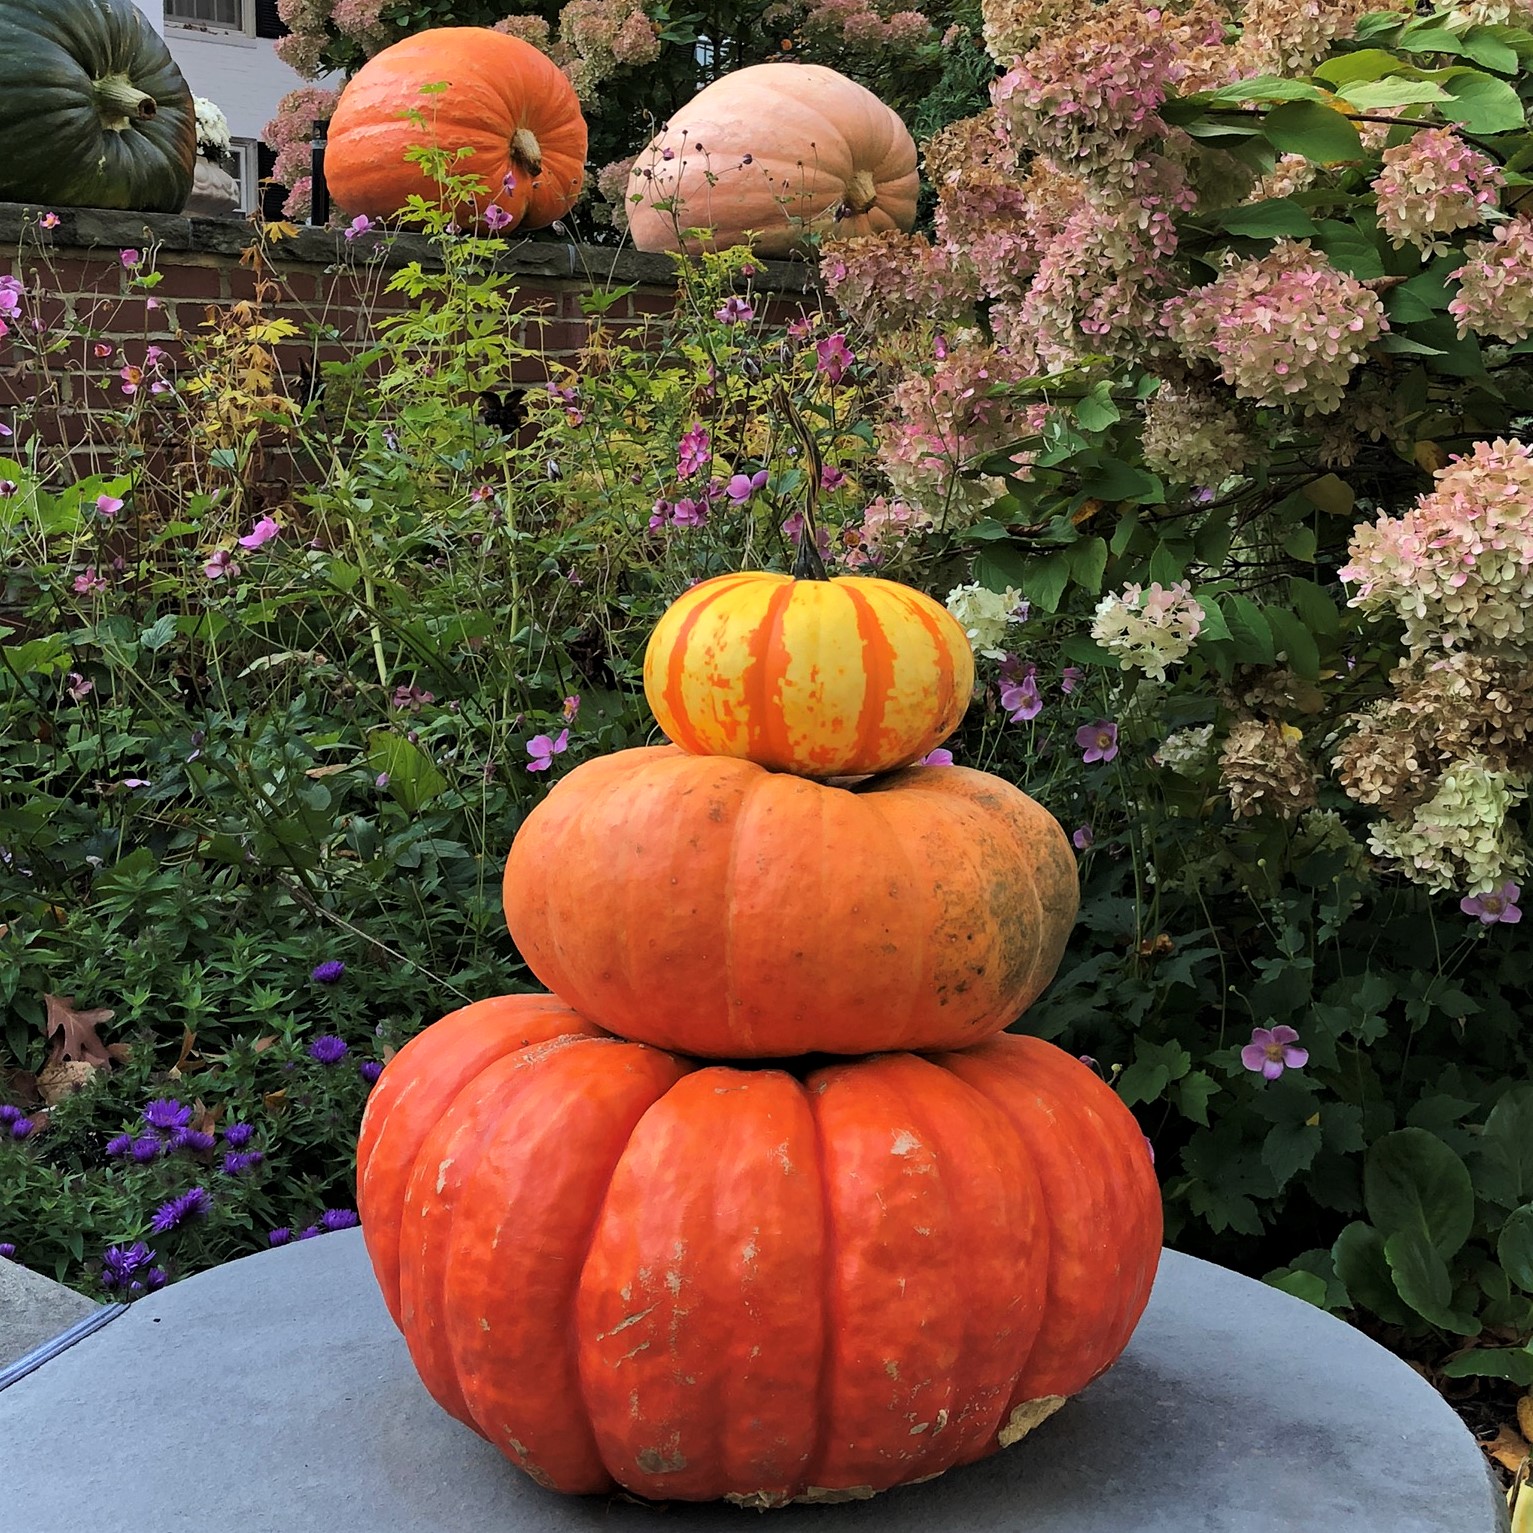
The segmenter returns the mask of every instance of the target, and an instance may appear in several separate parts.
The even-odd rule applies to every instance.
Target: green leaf
[[[1077,585],[1090,594],[1095,595],[1100,592],[1108,557],[1108,549],[1105,540],[1098,536],[1081,540],[1069,550],[1071,573]]]
[[[51,634],[18,645],[4,647],[5,666],[23,677],[33,673],[50,674],[69,669],[70,655],[64,636],[57,634]]]
[[[1497,1258],[1507,1275],[1523,1292],[1533,1293],[1533,1202],[1514,1210],[1503,1226],[1497,1241]]]
[[[1263,130],[1270,143],[1281,152],[1301,155],[1313,162],[1322,164],[1363,159],[1364,154],[1356,126],[1341,113],[1315,102],[1295,101],[1278,106],[1264,119]]]
[[[1480,1326],[1474,1318],[1460,1315],[1452,1309],[1453,1288],[1451,1275],[1445,1262],[1426,1235],[1415,1229],[1402,1229],[1388,1236],[1385,1242],[1385,1256],[1396,1290],[1410,1307],[1430,1323],[1445,1329],[1474,1335]]]
[[[1218,222],[1228,233],[1256,238],[1311,237],[1319,232],[1315,223],[1300,205],[1289,198],[1277,198],[1227,209],[1218,215]]]
[[[388,773],[388,793],[412,816],[446,789],[448,782],[427,755],[402,735],[384,728],[375,732],[368,741],[367,756],[370,768],[377,774]]]
[[[1308,1169],[1321,1148],[1321,1131],[1319,1126],[1300,1123],[1295,1125],[1279,1124],[1269,1131],[1263,1143],[1261,1155],[1263,1163],[1272,1174],[1279,1191],[1300,1171]]]
[[[1275,660],[1275,646],[1270,628],[1260,609],[1246,597],[1231,593],[1223,598],[1222,607],[1235,649],[1236,659],[1245,663],[1273,664]]]
[[[140,633],[138,641],[142,649],[154,652],[164,647],[175,637],[177,629],[177,620],[175,614],[164,614],[153,625]]]
[[[1118,1078],[1117,1088],[1125,1104],[1130,1106],[1159,1098],[1170,1083],[1186,1075],[1191,1065],[1191,1056],[1185,1048],[1173,1041],[1162,1044],[1150,1044],[1141,1039],[1137,1042],[1134,1062],[1124,1069]]]
[[[1324,588],[1314,582],[1297,577],[1290,577],[1288,584],[1290,601],[1302,621],[1314,632],[1323,636],[1333,636],[1339,632],[1340,616],[1334,601]]]
[[[1334,474],[1327,474],[1303,488],[1301,492],[1303,498],[1322,511],[1336,516],[1351,516],[1355,498],[1351,486]]]
[[[1300,678],[1311,681],[1319,680],[1320,656],[1314,637],[1306,626],[1295,615],[1280,607],[1273,606],[1264,609],[1264,615],[1271,628],[1277,652],[1286,655],[1288,664]]]
[[[1487,68],[1506,74],[1516,74],[1519,64],[1517,51],[1490,27],[1475,26],[1466,30],[1460,38],[1460,51],[1467,57]]]
[[[1533,1085],[1522,1084],[1503,1094],[1490,1113],[1483,1129],[1474,1166],[1474,1183],[1481,1196],[1502,1208],[1514,1209],[1533,1200]]]
[[[1383,256],[1376,241],[1366,232],[1350,222],[1328,219],[1318,222],[1320,233],[1316,243],[1333,265],[1362,281],[1372,280],[1386,275]]]
[[[1323,1278],[1306,1271],[1292,1271],[1280,1277],[1266,1280],[1269,1285],[1321,1309],[1326,1308],[1327,1286]]]
[[[1476,71],[1466,69],[1453,72],[1445,85],[1449,99],[1439,107],[1440,114],[1447,119],[1461,124],[1472,133],[1493,134],[1518,130],[1526,126],[1526,110],[1510,83]]]
[[[1412,1316],[1397,1294],[1385,1254],[1385,1241],[1379,1231],[1362,1222],[1354,1222],[1343,1229],[1331,1250],[1337,1274],[1346,1287],[1351,1305],[1367,1309],[1389,1324],[1407,1324]]]
[[[1203,1126],[1208,1127],[1208,1102],[1221,1088],[1211,1075],[1198,1069],[1189,1073],[1176,1083],[1172,1096],[1182,1115]]]
[[[1373,111],[1378,109],[1430,104],[1444,101],[1447,93],[1432,80],[1397,75],[1390,78],[1369,82],[1354,82],[1341,87],[1338,94],[1360,111]]]
[[[1441,1140],[1426,1130],[1408,1127],[1383,1136],[1369,1149],[1364,1168],[1364,1201],[1370,1220],[1387,1235],[1412,1230],[1426,1239],[1443,1258],[1451,1257],[1465,1242],[1473,1225],[1474,1196],[1469,1173],[1462,1160]]]
[[[1091,392],[1076,402],[1074,418],[1083,431],[1098,433],[1121,419],[1121,413],[1110,398],[1110,384],[1106,379],[1093,388]]]
[[[1231,84],[1208,93],[1206,99],[1211,103],[1240,105],[1250,102],[1276,102],[1294,100],[1322,101],[1324,93],[1307,82],[1276,76],[1260,76]]]
[[[1317,540],[1313,528],[1307,525],[1300,525],[1292,528],[1284,535],[1282,542],[1283,551],[1291,558],[1304,563],[1314,563],[1317,551]]]
[[[1451,1378],[1488,1377],[1507,1379],[1525,1388],[1533,1385],[1533,1349],[1524,1348],[1479,1348],[1470,1350],[1452,1359],[1443,1366],[1442,1373]]]
[[[1406,66],[1391,52],[1378,48],[1361,50],[1329,58],[1315,68],[1314,77],[1334,87],[1360,81],[1376,80],[1398,72]]]

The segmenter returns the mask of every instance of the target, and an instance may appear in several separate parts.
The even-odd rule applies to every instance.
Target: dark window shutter
[[[263,142],[257,145],[257,165],[260,203],[263,217],[269,221],[279,221],[284,217],[283,204],[287,195],[287,189],[271,182],[270,178],[274,169],[276,156],[274,151]]]
[[[281,22],[277,9],[277,0],[255,0],[255,35],[259,38],[275,39],[288,35],[289,29]]]

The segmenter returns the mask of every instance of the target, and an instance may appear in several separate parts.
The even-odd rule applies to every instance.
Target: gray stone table
[[[40,1349],[96,1314],[101,1307],[84,1296],[5,1258],[0,1258],[0,1378],[25,1360],[31,1362]]]
[[[421,1388],[373,1283],[359,1233],[353,1230],[237,1261],[151,1296],[0,1392],[0,1520],[22,1533],[124,1528],[229,1533],[588,1533],[750,1533],[761,1514],[720,1505],[650,1507],[612,1498],[565,1499],[534,1487],[483,1441],[440,1411]],[[774,1510],[770,1523],[818,1533],[1330,1533],[1348,1526],[1390,1533],[1495,1533],[1503,1518],[1480,1452],[1459,1419],[1414,1372],[1349,1327],[1289,1296],[1197,1260],[1168,1253],[1144,1321],[1120,1364],[1020,1444],[980,1464],[861,1503]]]

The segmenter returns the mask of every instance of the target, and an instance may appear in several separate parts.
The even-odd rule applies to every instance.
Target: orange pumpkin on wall
[[[744,1058],[967,1046],[1010,1024],[1045,987],[1059,963],[1079,903],[1075,857],[1059,824],[1027,795],[997,777],[958,767],[914,767],[842,788],[767,770],[751,762],[652,746],[599,757],[575,768],[529,814],[514,840],[504,877],[504,905],[511,936],[537,979],[587,1016],[625,1037],[704,1056]]]
[[[546,996],[516,996],[469,1005],[417,1036],[388,1064],[367,1105],[357,1163],[364,1235],[386,1301],[430,1393],[541,1483],[570,1493],[625,1489],[660,1499],[733,1499],[749,1505],[858,1498],[980,1458],[1017,1439],[1107,1367],[1124,1347],[1149,1295],[1161,1241],[1158,1191],[1142,1134],[1115,1094],[1086,1068],[1047,1042],[1006,1035],[954,1056],[885,1055],[804,1072],[708,1066],[605,1036]]]
[[[916,146],[900,117],[865,88],[824,65],[776,63],[751,66],[721,76],[680,109],[633,163],[625,199],[631,235],[638,250],[654,251],[729,247],[754,234],[753,248],[764,257],[785,257],[815,232],[843,237],[914,228],[919,187]]]
[[[326,180],[334,200],[350,213],[393,219],[414,193],[435,204],[441,190],[406,153],[415,148],[470,149],[473,154],[451,166],[451,175],[472,175],[488,188],[476,207],[459,210],[460,218],[483,225],[483,213],[492,204],[511,219],[505,228],[541,228],[556,221],[574,205],[583,181],[588,132],[572,85],[551,59],[525,41],[485,28],[443,26],[406,37],[371,58],[346,85],[330,123],[325,163]]]
[[[877,773],[908,765],[941,743],[959,724],[974,688],[973,653],[965,632],[944,606],[909,586],[879,578],[800,579],[772,572],[744,572],[707,579],[683,593],[663,614],[648,643],[644,667],[645,694],[666,737],[691,753],[742,757],[776,770],[822,778]]]

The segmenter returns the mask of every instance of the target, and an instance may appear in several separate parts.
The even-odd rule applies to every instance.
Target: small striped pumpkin
[[[717,576],[686,591],[664,614],[651,637],[645,657],[645,693],[665,736],[690,754],[730,756],[801,776],[824,778],[880,773],[914,763],[953,732],[966,709],[975,682],[972,651],[963,628],[941,604],[905,585],[878,578],[797,579],[787,574],[755,571]]]

